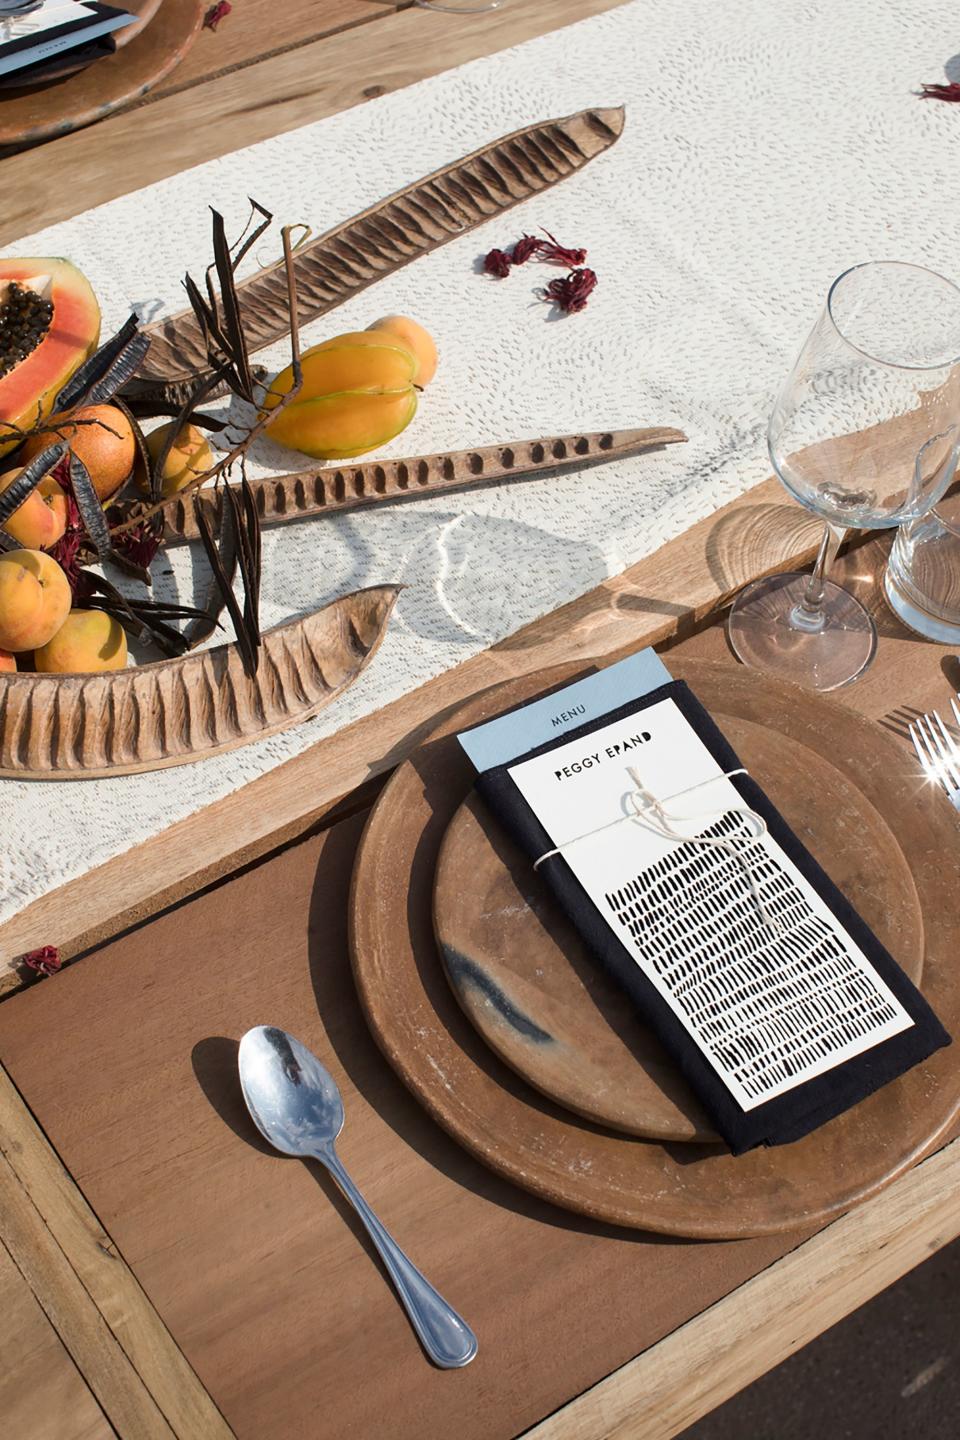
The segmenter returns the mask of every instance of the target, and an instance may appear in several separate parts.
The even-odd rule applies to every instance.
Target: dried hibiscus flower
[[[20,963],[37,974],[47,977],[58,972],[62,965],[59,949],[51,945],[47,945],[26,953],[20,957]]]
[[[564,313],[572,313],[583,310],[586,306],[590,295],[597,286],[597,276],[591,268],[576,268],[565,277],[554,279],[544,288],[544,298],[557,304]]]
[[[951,102],[960,102],[960,82],[954,82],[947,84],[924,83],[921,87],[921,98],[931,98]]]
[[[497,249],[493,249],[486,256],[484,262],[484,272],[498,278],[505,278],[509,273],[511,266],[511,258],[504,251]]]

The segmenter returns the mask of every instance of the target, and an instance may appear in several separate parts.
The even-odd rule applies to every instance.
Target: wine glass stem
[[[835,526],[827,522],[812,572],[809,578],[801,602],[795,606],[790,618],[793,627],[808,633],[819,633],[826,624],[823,606],[826,572],[832,567],[847,529]]]

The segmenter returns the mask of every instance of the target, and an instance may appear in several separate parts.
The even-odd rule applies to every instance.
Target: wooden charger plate
[[[474,792],[454,814],[439,853],[434,894],[434,924],[441,957],[460,1006],[490,1046],[532,1085],[570,1110],[606,1126],[646,1138],[686,1141],[718,1139],[694,1094],[639,1015],[596,962],[525,855],[496,822]],[[857,784],[863,754],[840,756],[839,766],[793,737],[795,710],[785,710],[774,730],[742,717],[724,696],[710,710],[743,762],[819,862],[914,981],[919,984],[923,962],[923,918],[909,865],[890,827]]]
[[[457,746],[455,733],[570,679],[581,666],[521,678],[477,697],[445,721],[428,741],[395,772],[368,820],[355,865],[350,899],[351,951],[356,983],[371,1031],[392,1067],[442,1127],[490,1168],[556,1204],[610,1223],[709,1240],[773,1233],[818,1223],[874,1193],[935,1146],[960,1112],[960,1070],[949,1047],[801,1142],[734,1158],[720,1145],[644,1140],[609,1131],[571,1114],[526,1083],[485,1044],[463,1014],[445,977],[433,933],[432,900],[438,855],[447,828],[471,788],[470,767]],[[671,667],[716,715],[731,714],[780,735],[789,723],[790,738],[850,776],[908,855],[919,909],[924,917],[924,992],[951,1034],[960,1030],[960,981],[951,944],[956,905],[958,833],[953,809],[924,786],[905,747],[863,717],[809,692],[738,667],[671,658]],[[863,893],[890,884],[865,855]],[[820,825],[836,824],[832,795],[825,795]]]

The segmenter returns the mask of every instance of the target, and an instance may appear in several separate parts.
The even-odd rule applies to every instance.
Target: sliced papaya
[[[29,430],[49,415],[60,389],[97,347],[100,333],[100,309],[89,281],[71,262],[60,258],[14,258],[0,259],[0,456],[15,448],[22,430]]]

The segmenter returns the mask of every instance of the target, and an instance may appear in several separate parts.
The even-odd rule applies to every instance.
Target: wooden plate
[[[680,1141],[717,1140],[695,1096],[621,991],[604,975],[523,854],[491,816],[479,798],[471,794],[454,814],[439,853],[433,902],[435,931],[445,968],[461,1006],[488,1044],[530,1083],[563,1106],[603,1125],[642,1137]],[[862,756],[845,756],[846,772],[791,736],[793,710],[784,711],[772,731],[736,714],[728,703],[711,711],[743,762],[826,870],[917,984],[923,964],[923,919],[909,867],[891,828],[855,783]]]
[[[611,1132],[572,1115],[529,1086],[494,1054],[464,1016],[446,980],[433,936],[432,897],[437,857],[446,828],[470,787],[469,767],[452,738],[456,730],[500,712],[581,672],[579,665],[526,677],[480,695],[452,717],[395,773],[371,815],[358,854],[351,891],[351,947],[355,978],[369,1025],[387,1060],[438,1123],[480,1160],[519,1185],[565,1208],[612,1223],[669,1234],[718,1239],[779,1232],[820,1222],[875,1192],[936,1145],[960,1113],[960,1067],[950,1047],[801,1142],[735,1158],[719,1146],[648,1141]],[[802,689],[734,666],[672,659],[671,666],[713,711],[726,710],[774,732],[789,713],[791,737],[847,774],[856,765],[857,787],[884,820],[908,858],[924,924],[924,990],[948,1030],[960,1033],[960,981],[951,939],[960,893],[960,827],[950,806],[924,786],[905,745],[855,713]]]
[[[0,95],[0,146],[24,146],[72,131],[104,117],[132,100],[139,98],[160,83],[183,58],[199,34],[207,0],[142,0],[126,7],[139,13],[139,23],[117,33],[117,51],[80,70],[39,86],[4,89]]]

